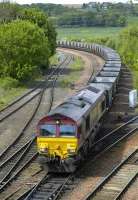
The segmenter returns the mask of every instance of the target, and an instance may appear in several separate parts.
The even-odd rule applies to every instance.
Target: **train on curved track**
[[[38,122],[37,129],[37,148],[40,155],[40,162],[42,165],[47,167],[49,172],[71,172],[75,171],[80,162],[84,160],[88,153],[94,141],[96,135],[102,122],[104,115],[111,106],[115,95],[120,74],[121,66],[121,61],[120,57],[116,51],[110,48],[101,45],[95,44],[87,44],[76,42],[62,42],[60,41],[56,43],[58,47],[69,48],[90,52],[99,56],[103,58],[105,62],[101,71],[96,74],[94,78],[91,79],[86,87],[75,94],[51,111],[43,118]]]

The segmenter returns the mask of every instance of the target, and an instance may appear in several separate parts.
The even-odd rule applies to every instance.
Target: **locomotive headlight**
[[[70,155],[71,154],[75,153],[75,149],[67,149],[67,151]]]
[[[40,148],[40,152],[44,153],[48,153],[48,148]]]
[[[67,153],[70,154],[75,154],[76,150],[76,144],[67,144]]]
[[[48,154],[49,150],[48,145],[47,143],[40,143],[39,146],[39,151],[42,153]]]

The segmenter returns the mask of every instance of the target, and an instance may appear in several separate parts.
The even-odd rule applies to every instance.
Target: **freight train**
[[[67,48],[71,48],[79,50],[87,51],[102,57],[105,61],[104,65],[100,72],[97,72],[96,76],[90,80],[87,86],[69,98],[61,104],[51,111],[43,118],[38,122],[37,129],[37,148],[40,155],[40,161],[42,165],[47,167],[49,171],[54,172],[71,172],[75,171],[80,162],[85,159],[94,141],[96,135],[102,122],[104,115],[111,106],[115,95],[120,74],[121,67],[121,63],[120,56],[113,50],[107,47],[101,45],[95,44],[87,44],[76,42],[58,42],[57,46]]]

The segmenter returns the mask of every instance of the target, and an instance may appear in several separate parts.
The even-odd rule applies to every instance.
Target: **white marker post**
[[[129,93],[129,107],[131,108],[135,108],[137,104],[137,90],[135,89],[136,90],[131,90]]]

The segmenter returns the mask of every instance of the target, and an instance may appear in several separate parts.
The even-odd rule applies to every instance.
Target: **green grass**
[[[18,96],[22,94],[26,91],[26,88],[20,85],[15,79],[7,78],[0,78],[0,109],[2,109],[4,107]]]
[[[129,16],[127,20],[128,21],[128,25],[130,25],[137,24],[138,26],[138,16]]]
[[[91,40],[99,38],[108,37],[117,36],[119,32],[120,32],[122,28],[120,27],[83,27],[79,28],[57,28],[58,38],[58,40],[70,40],[77,39],[83,41],[87,40]]]
[[[76,71],[82,71],[84,68],[84,63],[80,57],[75,57],[75,58],[74,62],[70,65],[70,69],[75,72]]]
[[[68,73],[70,74],[63,76],[65,77],[61,79],[60,82],[60,86],[64,88],[67,87],[72,87],[75,83],[78,79],[79,81],[80,75],[81,77],[81,72],[82,72],[84,68],[84,64],[83,60],[79,57],[75,57],[73,62],[69,67],[69,69],[72,71]]]
[[[106,37],[113,37],[117,36],[124,27],[82,27],[78,28],[57,28],[58,37],[58,40],[74,40],[89,41]],[[127,22],[128,21],[127,25],[138,24],[138,16],[128,16]]]
[[[24,84],[19,83],[16,79],[13,79],[9,77],[4,78],[0,78],[0,109],[2,109],[4,107],[16,98],[24,93],[29,88],[36,87],[39,83],[40,81],[44,79],[44,78],[41,74],[34,80],[29,80],[29,81],[24,83]],[[55,55],[50,58],[50,64],[53,65],[58,65],[59,63],[59,55],[57,52]]]
[[[58,55],[57,54],[53,55],[50,59],[50,65],[58,65],[59,64]]]
[[[133,87],[136,89],[138,89],[138,71],[133,71]]]

